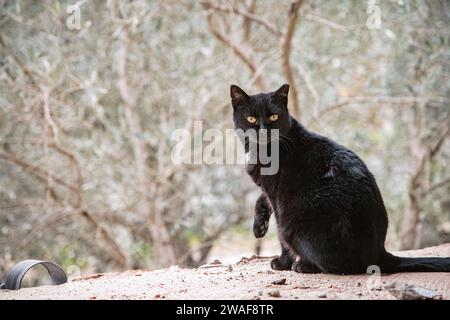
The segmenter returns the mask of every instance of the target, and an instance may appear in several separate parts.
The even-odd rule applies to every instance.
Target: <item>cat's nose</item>
[[[260,129],[258,133],[260,139],[264,140],[268,138],[269,132],[268,133],[268,128],[265,124],[261,123],[260,125]]]

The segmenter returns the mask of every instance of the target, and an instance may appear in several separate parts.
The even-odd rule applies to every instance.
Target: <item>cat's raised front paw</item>
[[[254,235],[256,238],[260,238],[264,237],[268,230],[269,224],[269,223],[268,219],[255,218],[253,226],[253,231]]]

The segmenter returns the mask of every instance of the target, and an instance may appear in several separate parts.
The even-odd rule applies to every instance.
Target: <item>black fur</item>
[[[280,169],[275,175],[260,175],[260,164],[247,165],[246,170],[263,192],[255,207],[254,233],[257,238],[265,235],[271,212],[275,214],[282,251],[281,256],[271,262],[272,269],[312,273],[354,274],[366,272],[368,265],[378,265],[382,273],[431,271],[432,272],[450,272],[450,258],[400,258],[387,253],[384,246],[388,223],[386,210],[374,177],[363,162],[355,153],[327,138],[307,130],[290,115],[287,106],[288,85],[283,85],[278,91],[250,96],[237,86],[230,86],[234,122],[236,129],[280,129]],[[271,114],[276,114],[280,117],[274,123],[268,120]],[[249,116],[255,117],[258,121],[251,125],[247,120]]]

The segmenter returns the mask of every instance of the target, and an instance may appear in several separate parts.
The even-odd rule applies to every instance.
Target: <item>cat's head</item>
[[[233,117],[235,129],[241,129],[246,132],[249,129],[253,129],[260,133],[260,129],[265,129],[270,133],[270,129],[278,129],[280,135],[286,135],[290,128],[290,118],[287,106],[288,100],[289,85],[284,83],[278,90],[268,93],[261,93],[254,95],[247,95],[242,89],[235,85],[231,85],[230,92],[233,109]]]

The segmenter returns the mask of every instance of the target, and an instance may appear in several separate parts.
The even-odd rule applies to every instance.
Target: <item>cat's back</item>
[[[304,145],[306,145],[305,152],[300,151],[298,152],[304,154],[304,161],[308,171],[321,175],[323,174],[330,178],[337,175],[338,171],[342,176],[342,174],[356,178],[372,177],[372,175],[363,161],[355,152],[331,139],[314,132],[308,131],[305,140]]]
[[[299,203],[302,199],[307,203],[318,201],[328,201],[334,198],[333,205],[337,205],[341,208],[358,205],[364,206],[369,203],[381,205],[382,201],[375,179],[363,161],[355,152],[328,138],[313,132],[303,132],[298,148],[290,161],[283,168],[283,183],[289,190],[291,195],[296,194]]]

